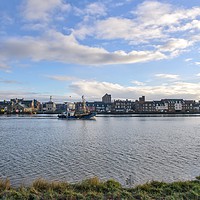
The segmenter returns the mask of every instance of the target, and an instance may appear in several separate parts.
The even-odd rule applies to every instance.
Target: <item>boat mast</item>
[[[83,94],[82,99],[82,103],[83,109],[83,113],[86,113],[86,102]]]

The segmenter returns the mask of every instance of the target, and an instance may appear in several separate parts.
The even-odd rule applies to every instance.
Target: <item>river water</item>
[[[63,120],[57,119],[56,115],[35,115],[31,116],[0,116],[0,178],[4,178],[9,177],[13,185],[29,184],[34,180],[38,178],[43,178],[49,180],[59,180],[71,182],[75,182],[98,175],[100,179],[105,180],[113,178],[124,185],[127,178],[131,175],[135,185],[144,183],[151,180],[165,181],[169,182],[179,180],[185,180],[192,179],[200,175],[200,116],[155,116],[142,116],[138,115],[124,116],[97,116],[95,120]]]

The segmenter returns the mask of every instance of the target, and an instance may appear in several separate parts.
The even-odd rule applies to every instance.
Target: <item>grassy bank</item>
[[[169,199],[167,200],[175,199],[179,200],[184,199],[193,200],[191,199],[200,200],[200,177],[198,177],[194,180],[190,181],[180,182],[167,183],[154,181],[132,188],[124,188],[117,182],[113,180],[109,180],[105,182],[101,182],[98,178],[95,177],[75,184],[71,184],[64,182],[48,182],[41,179],[34,181],[30,187],[24,187],[12,188],[9,180],[0,180],[0,199],[7,200],[13,199],[48,200],[62,200],[66,199],[73,200],[86,199],[90,200],[103,199],[115,200],[128,199],[126,200],[133,199],[153,199]]]

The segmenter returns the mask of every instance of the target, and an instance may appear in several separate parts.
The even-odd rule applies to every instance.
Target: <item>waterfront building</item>
[[[75,105],[75,112],[80,113],[83,111],[83,103],[81,102],[76,102]],[[86,101],[86,105],[87,107],[87,103]]]
[[[102,102],[108,104],[112,103],[111,102],[111,95],[106,93],[102,98]]]
[[[155,111],[158,112],[167,112],[168,110],[168,104],[166,102],[160,101],[154,101]]]
[[[136,100],[133,104],[133,108],[135,112],[144,112],[145,110],[145,105],[144,107],[145,100],[145,96],[141,96],[143,97],[139,97],[139,100]]]
[[[33,100],[34,104],[34,112],[36,112],[40,110],[41,104],[40,102],[35,99]]]
[[[168,108],[168,106],[165,102],[161,101],[147,101],[145,100],[145,96],[141,96],[143,97],[139,97],[139,102],[137,99],[134,104],[134,108],[135,112],[149,112],[147,113],[152,112],[167,112]]]
[[[60,113],[65,112],[66,112],[67,108],[67,102],[63,103],[56,103],[56,112]]]
[[[97,108],[99,105],[98,102],[86,102],[86,106],[88,110],[92,112],[93,111],[97,111]],[[101,108],[104,106],[101,106],[100,111],[101,109]],[[100,103],[101,103],[101,102],[100,101]],[[104,108],[103,107],[103,109],[104,109]],[[98,105],[98,106],[97,106],[97,105]]]
[[[11,102],[9,101],[3,100],[5,101],[0,101],[0,113],[4,113],[8,111],[9,107],[11,107]]]
[[[102,112],[106,112],[106,104],[104,102],[98,101],[94,101],[96,102],[87,102],[86,104],[90,111]]]
[[[12,107],[11,113],[32,113],[33,112],[33,108],[31,107],[26,106],[25,104],[19,103],[15,103]]]
[[[200,102],[195,102],[195,100],[173,99],[165,99],[150,101],[146,101],[144,96],[139,97],[139,100],[133,101],[127,99],[125,100],[115,100],[111,103],[111,95],[106,93],[102,98],[102,101],[86,102],[87,109],[92,112],[96,111],[98,113],[105,113],[116,112],[127,113],[134,112],[143,113],[147,112],[158,113],[174,113],[178,112],[183,113],[187,112],[191,113],[196,112],[200,112]],[[35,113],[39,111],[44,113],[65,112],[68,108],[71,110],[76,110],[76,112],[80,112],[83,110],[83,106],[82,102],[68,102],[57,104],[52,101],[52,97],[50,97],[50,100],[41,104],[40,102],[35,99],[33,100],[26,100],[23,98],[20,99],[16,98],[10,99],[10,101],[0,101],[0,113]]]
[[[168,107],[168,112],[179,112],[183,111],[184,100],[182,99],[162,99],[161,101],[165,103]]]
[[[26,100],[22,99],[24,100],[20,101],[20,103],[29,108],[35,109],[34,108],[34,100]]]
[[[186,112],[192,112],[196,110],[194,108],[196,103],[194,100],[184,100],[183,107],[183,111]]]
[[[195,104],[193,106],[193,111],[196,112],[200,112],[200,102],[197,103],[196,101]]]
[[[145,101],[141,103],[140,104],[140,108],[139,106],[140,110],[140,111],[145,112],[155,112],[156,110],[155,104],[154,101]]]
[[[48,113],[49,111],[49,113],[57,111],[56,110],[56,105],[52,100],[52,96],[50,96],[50,101],[48,102],[43,103],[42,106],[42,111]]]
[[[20,103],[25,99],[21,98],[23,99],[14,98],[16,99],[10,99],[10,100],[13,104]]]
[[[95,101],[94,103],[95,111],[98,112],[111,112],[112,107],[112,103],[106,103],[99,101]]]
[[[23,98],[21,99],[16,98],[14,99],[10,99],[10,101],[5,101],[2,103],[1,104],[1,112],[8,113],[32,113],[36,111],[37,109],[37,107],[34,107],[34,102],[38,101],[36,100],[24,100]]]
[[[145,102],[145,96],[141,96],[143,97],[139,97],[139,102],[141,103]]]
[[[126,99],[127,100],[114,100],[112,108],[112,111],[117,112],[129,112],[133,111],[132,106],[132,102],[130,100]]]
[[[71,102],[67,102],[66,105],[66,107],[68,110],[75,111],[75,103]]]
[[[93,102],[86,102],[86,107],[89,111],[94,112],[94,111],[98,113],[100,113],[111,112],[112,104],[113,103],[105,103],[101,101],[95,101]],[[75,108],[76,112],[81,112],[83,108],[82,107],[82,102],[76,102],[75,104]]]
[[[91,104],[93,104],[93,102],[86,102],[86,106],[87,107],[83,106],[83,102],[75,102],[75,112],[80,113],[81,113],[85,110],[83,109],[86,109],[86,111],[95,111],[95,107]]]
[[[56,104],[53,102],[45,102],[47,103],[43,103],[43,111],[46,112],[55,112],[56,110]]]

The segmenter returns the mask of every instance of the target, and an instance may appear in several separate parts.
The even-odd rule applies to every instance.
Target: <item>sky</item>
[[[111,94],[113,99],[126,99],[135,100],[144,95],[147,100],[158,100],[164,98],[178,98],[200,100],[200,5],[199,0],[104,0],[96,1],[92,0],[0,0],[0,100],[13,98],[36,99],[40,101],[47,101],[51,95],[55,102],[73,101],[80,100],[83,94],[87,101],[98,101],[106,93]]]

